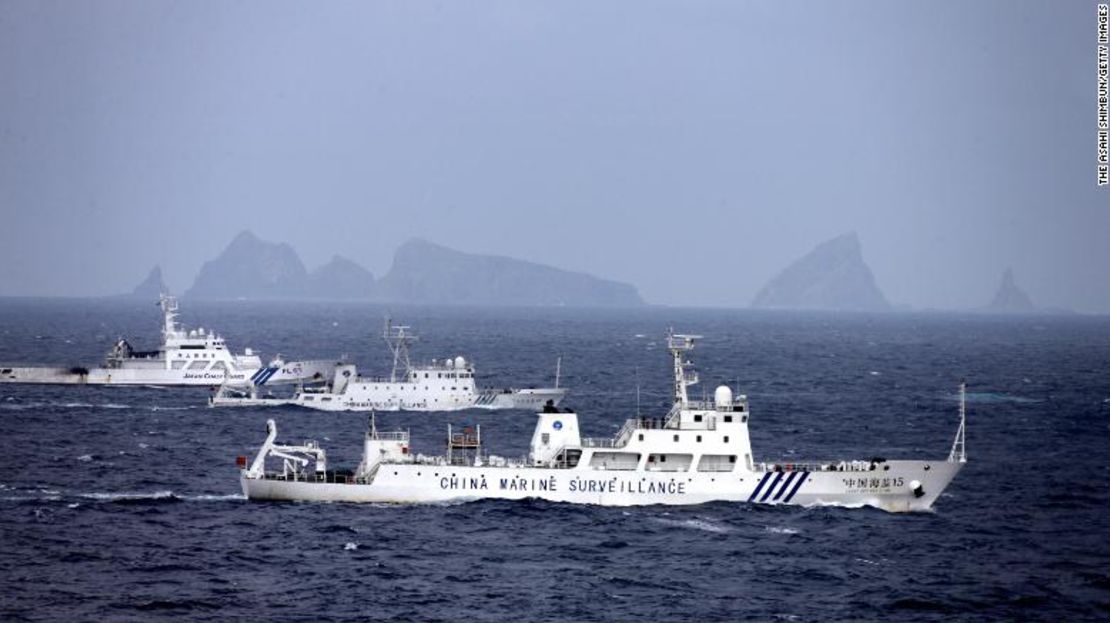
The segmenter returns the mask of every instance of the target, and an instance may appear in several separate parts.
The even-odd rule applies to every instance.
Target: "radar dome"
[[[722,385],[716,388],[714,396],[715,398],[715,404],[718,409],[732,406],[732,391],[728,386]]]
[[[448,357],[444,360],[444,364],[446,368],[453,368],[454,366],[454,360]]]
[[[454,361],[455,368],[464,368],[466,364],[465,358],[461,356],[457,356]]]

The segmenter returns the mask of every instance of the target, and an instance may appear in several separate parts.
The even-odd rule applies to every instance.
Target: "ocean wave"
[[[80,493],[77,497],[104,502],[164,502],[168,501],[195,502],[220,502],[236,500],[243,500],[247,498],[241,493],[217,494],[202,494],[192,495],[180,494],[171,490],[161,490],[149,492],[102,492]]]
[[[655,521],[667,526],[692,529],[713,533],[724,533],[731,532],[730,528],[707,520],[694,518],[690,519],[676,519],[656,518]]]
[[[768,526],[764,529],[768,532],[776,534],[782,534],[791,535],[798,534],[799,530],[793,528],[776,526]]]
[[[183,499],[194,501],[218,501],[241,500],[245,500],[246,496],[241,493],[235,493],[233,494],[205,494],[190,496],[183,496]]]
[[[0,405],[0,409],[7,410],[18,411],[51,409],[110,409],[115,410],[132,409],[136,408],[131,405],[116,403],[98,403],[76,402],[32,402],[28,403],[16,402],[6,402]]]
[[[148,492],[104,492],[82,493],[80,497],[99,501],[114,502],[157,501],[179,500],[178,496],[173,491],[167,490],[162,491]]]
[[[988,404],[1010,403],[1013,404],[1034,404],[1043,402],[1042,400],[1009,394],[996,392],[967,392],[966,397],[967,403]],[[957,401],[961,400],[959,394],[950,394],[947,399]]]

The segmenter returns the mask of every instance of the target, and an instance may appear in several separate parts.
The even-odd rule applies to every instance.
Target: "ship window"
[[[723,439],[724,443],[728,443],[729,441],[729,436],[725,435]]]
[[[733,417],[730,415],[725,415],[724,418],[724,422],[729,423],[731,423],[733,421]]]
[[[203,369],[207,364],[206,362],[197,360],[199,361],[194,361],[190,363],[187,369],[194,370]]]
[[[746,423],[747,421],[747,416],[745,415],[741,417],[741,421],[742,423]]]
[[[702,437],[701,435],[697,435],[696,438],[696,442],[700,443],[702,441]]]
[[[638,440],[641,441],[645,440],[644,439],[644,436],[641,432],[638,436]]]
[[[702,472],[730,472],[734,470],[734,466],[736,459],[736,455],[712,455],[708,454],[702,456],[697,467],[697,471]]]
[[[694,418],[694,422],[702,422],[704,417],[700,414],[695,414],[693,420]]]
[[[673,437],[673,440],[676,442],[678,442],[680,436],[677,434],[676,433]]]
[[[426,372],[425,374],[425,378],[429,378],[430,374]]]
[[[177,360],[172,362],[172,369],[176,370],[180,370],[186,365],[186,361],[182,360]]]
[[[221,361],[216,361],[212,366],[211,370],[215,371],[220,370],[225,370],[226,368],[225,364]]]

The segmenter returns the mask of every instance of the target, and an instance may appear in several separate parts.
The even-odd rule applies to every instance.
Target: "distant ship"
[[[0,366],[0,383],[177,386],[215,386],[228,382],[251,382],[257,385],[298,382],[323,377],[333,365],[330,361],[285,362],[279,356],[264,367],[260,358],[248,348],[240,355],[232,354],[221,335],[200,328],[186,331],[177,324],[178,303],[174,297],[161,295],[159,302],[163,315],[162,346],[156,351],[136,351],[127,340],[121,338],[115,344],[100,367]]]
[[[360,377],[354,364],[337,363],[323,385],[299,387],[290,398],[263,396],[257,384],[227,383],[210,399],[210,406],[297,406],[326,411],[453,411],[467,409],[517,409],[536,410],[546,405],[557,406],[566,395],[566,388],[559,388],[559,368],[557,363],[555,386],[548,388],[498,389],[480,389],[476,386],[474,365],[461,356],[416,366],[410,360],[409,345],[417,339],[408,326],[395,326],[387,318],[383,336],[393,356],[392,372],[388,378]]]
[[[755,462],[748,432],[749,405],[745,396],[734,397],[729,387],[717,387],[713,402],[689,400],[687,388],[699,380],[686,356],[698,336],[670,334],[667,341],[674,363],[675,402],[664,418],[630,418],[612,439],[580,438],[577,414],[548,407],[538,414],[529,455],[523,460],[483,454],[480,429],[449,430],[445,456],[413,455],[408,431],[378,432],[372,415],[361,462],[354,470],[330,470],[325,450],[312,441],[299,445],[278,445],[275,421],[268,420],[268,437],[249,467],[245,456],[239,458],[241,488],[248,499],[344,502],[431,503],[456,500],[541,498],[546,500],[614,506],[662,504],[685,505],[715,501],[811,506],[819,505],[872,506],[889,511],[923,511],[931,507],[965,463],[965,391],[961,384],[960,424],[948,458],[937,460],[870,460]],[[266,465],[269,458],[281,460],[280,470],[268,471]]]

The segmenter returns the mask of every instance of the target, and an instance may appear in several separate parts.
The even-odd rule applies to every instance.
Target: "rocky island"
[[[789,266],[760,290],[752,304],[754,308],[856,311],[888,311],[891,306],[876,284],[873,274],[863,259],[859,237],[854,233],[845,234],[819,244],[815,249]]]

